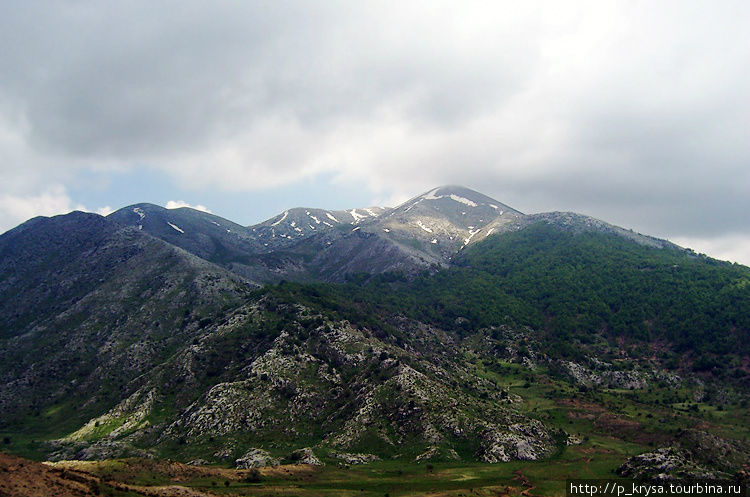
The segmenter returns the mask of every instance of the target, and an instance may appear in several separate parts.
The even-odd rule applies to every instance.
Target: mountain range
[[[412,275],[431,266],[446,266],[457,252],[491,235],[515,231],[540,221],[570,230],[615,233],[641,244],[659,247],[672,246],[668,242],[622,229],[592,218],[571,213],[548,213],[528,216],[480,193],[459,186],[443,186],[413,198],[395,208],[372,207],[338,211],[309,208],[293,208],[257,225],[244,227],[210,214],[188,208],[167,209],[151,204],[138,204],[121,209],[106,217],[119,225],[133,227],[243,276],[248,281],[259,285],[282,280],[341,282],[349,275],[361,273],[378,274],[398,270]]]
[[[453,185],[430,190],[394,208],[371,207],[337,211],[295,207],[249,228],[202,211],[135,203],[105,217],[83,212],[30,220],[0,236],[0,433],[9,451],[39,459],[99,459],[138,456],[247,467],[291,461],[352,463],[394,458],[411,461],[471,461],[552,460],[576,444],[600,449],[606,437],[614,437],[622,474],[733,475],[747,462],[750,381],[750,268],[707,258],[669,242],[575,213],[559,212],[527,215],[480,193]],[[667,449],[677,455],[664,464]]]

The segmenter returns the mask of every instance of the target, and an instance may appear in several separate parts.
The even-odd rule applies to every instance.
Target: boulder
[[[312,449],[308,447],[304,448],[298,449],[291,453],[290,458],[296,464],[305,464],[319,466],[323,466],[324,464],[314,453]]]
[[[280,464],[280,459],[272,457],[270,453],[260,448],[251,448],[241,457],[235,460],[235,467],[238,469],[247,469],[264,467],[269,466],[276,466]]]

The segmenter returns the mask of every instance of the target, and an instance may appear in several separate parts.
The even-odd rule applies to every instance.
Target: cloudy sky
[[[253,224],[295,205],[335,208],[394,204],[442,184],[459,184],[474,188],[522,211],[573,210],[677,242],[714,256],[750,265],[750,1],[717,1],[425,2],[386,1],[360,2],[211,2],[183,0],[151,2],[3,2],[0,8],[0,232],[31,217],[82,209],[103,213],[137,202],[198,206],[243,224]]]

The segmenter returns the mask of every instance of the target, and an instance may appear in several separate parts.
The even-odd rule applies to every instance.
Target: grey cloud
[[[343,182],[366,183],[376,194],[413,193],[444,183],[468,184],[524,211],[574,209],[647,232],[704,235],[750,231],[745,213],[750,211],[750,121],[750,49],[744,40],[750,9],[744,2],[628,4],[537,2],[526,6],[481,4],[353,2],[182,2],[70,3],[25,2],[3,7],[0,23],[0,119],[21,113],[27,145],[42,170],[55,163],[72,168],[105,161],[121,168],[149,164],[193,185],[245,190],[306,175],[331,173]]]
[[[499,73],[478,70],[486,61],[456,58],[462,54],[443,53],[444,44],[425,44],[415,52],[410,35],[388,38],[379,32],[388,18],[366,18],[367,11],[342,4],[222,3],[206,8],[203,2],[130,3],[114,5],[81,4],[19,5],[3,20],[3,30],[8,37],[2,70],[2,90],[25,103],[31,127],[31,139],[37,147],[78,156],[132,156],[168,153],[200,146],[217,137],[252,128],[258,119],[268,115],[281,115],[313,128],[356,116],[365,120],[377,107],[403,105],[410,114],[437,123],[455,122],[478,111],[486,99],[520,83],[515,67]]]

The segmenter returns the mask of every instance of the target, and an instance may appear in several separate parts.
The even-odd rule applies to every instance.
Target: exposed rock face
[[[667,479],[690,478],[702,479],[709,478],[717,478],[724,475],[710,470],[695,463],[691,458],[689,453],[681,449],[673,447],[666,447],[650,452],[641,454],[628,459],[617,471],[618,476],[636,479]]]
[[[725,439],[703,431],[691,429],[678,434],[675,445],[632,457],[617,470],[621,476],[636,478],[725,478],[741,469],[750,459],[750,444],[746,441]]]
[[[596,369],[589,368],[579,363],[568,361],[561,361],[562,365],[572,379],[580,385],[589,387],[600,386],[605,388],[642,389],[648,387],[648,381],[652,375],[649,373],[641,371],[627,371],[611,370],[611,365],[601,362],[594,364]]]
[[[259,448],[252,448],[243,455],[243,456],[235,461],[235,467],[238,469],[244,469],[257,468],[269,466],[276,466],[280,464],[280,458],[273,458],[269,452]]]
[[[579,445],[583,443],[583,439],[579,436],[571,434],[568,434],[567,438],[566,439],[566,445],[569,446]]]
[[[513,424],[506,430],[501,431],[494,427],[489,427],[482,437],[482,447],[479,454],[480,460],[490,463],[507,462],[513,459],[528,460],[537,460],[548,455],[553,447],[551,437],[542,423],[536,420],[528,420],[527,422]]]
[[[131,457],[152,458],[154,457],[151,452],[133,447],[127,440],[116,441],[110,440],[103,440],[91,443],[78,441],[72,441],[56,440],[54,441],[46,442],[49,454],[47,458],[50,461],[73,460],[99,460]]]
[[[693,459],[705,465],[727,472],[735,472],[750,461],[750,440],[733,440],[722,438],[707,432],[694,429],[682,431],[677,438],[678,444],[691,454]]]
[[[334,458],[342,461],[347,464],[351,465],[360,464],[365,464],[380,460],[380,457],[373,454],[349,453],[331,452],[329,455]]]
[[[449,449],[433,446],[415,458],[415,462],[438,460],[444,460],[457,461],[461,459],[457,452],[453,449],[447,448]]]
[[[291,453],[290,458],[292,460],[297,464],[304,464],[318,466],[323,466],[324,464],[314,453],[312,449],[308,447],[304,448],[298,449]]]

